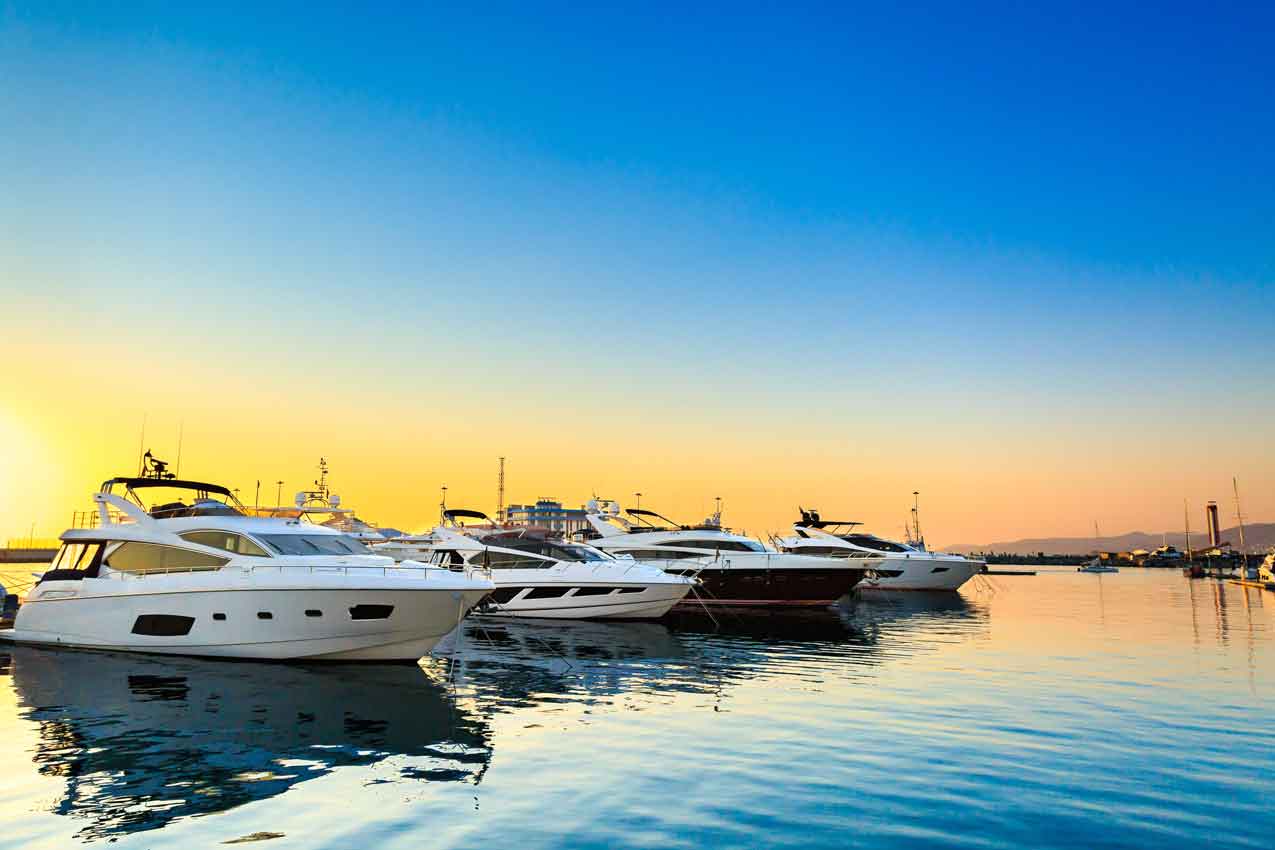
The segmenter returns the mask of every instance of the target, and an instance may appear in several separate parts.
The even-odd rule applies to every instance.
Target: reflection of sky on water
[[[343,766],[375,766],[395,756],[394,769],[377,781],[412,779],[478,781],[490,757],[488,731],[478,719],[459,714],[443,689],[410,666],[291,666],[20,648],[12,649],[8,666],[21,717],[37,729],[31,760],[40,775],[65,779],[65,788],[51,811],[86,821],[80,837],[103,837],[162,827],[175,818],[212,814],[282,793],[296,783],[320,778]]]
[[[1137,846],[1208,841],[1215,846],[1261,846],[1275,823],[1263,798],[1274,735],[1266,721],[1272,697],[1274,596],[1163,573],[1129,571],[1102,577],[1063,572],[982,582],[960,596],[884,595],[814,615],[682,617],[659,623],[562,623],[473,620],[421,667],[295,667],[21,650],[0,677],[0,722],[10,791],[2,808],[14,836],[36,841],[105,836],[149,846],[212,843],[260,831],[282,832],[299,846],[346,841],[387,847],[491,843],[499,836],[529,847],[560,845],[899,846],[922,844]]]

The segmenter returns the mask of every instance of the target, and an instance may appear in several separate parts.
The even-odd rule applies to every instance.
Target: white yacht
[[[865,576],[881,567],[881,558],[867,558],[851,562],[844,558],[804,557],[770,549],[758,541],[722,528],[719,511],[698,526],[681,525],[651,510],[630,507],[625,518],[616,502],[595,499],[588,502],[586,517],[596,537],[588,542],[601,550],[618,555],[627,555],[670,572],[697,577],[701,583],[699,601],[713,606],[754,607],[826,606],[851,593]]]
[[[861,522],[822,520],[817,511],[801,509],[801,520],[793,525],[793,535],[779,539],[778,545],[783,551],[795,554],[846,559],[853,563],[866,558],[879,565],[875,574],[865,578],[861,586],[862,590],[898,590],[955,591],[983,568],[984,562],[959,555],[927,551],[922,543],[900,543],[855,530]]]
[[[396,529],[381,528],[358,517],[353,510],[342,506],[341,497],[331,491],[327,482],[329,467],[325,458],[320,458],[318,466],[320,477],[314,481],[314,489],[296,492],[293,506],[254,507],[249,513],[256,516],[301,520],[336,530],[367,544],[385,541],[400,534]]]
[[[404,537],[374,546],[375,551],[400,559],[417,559],[438,568],[488,570],[497,588],[475,612],[486,615],[559,619],[655,619],[663,616],[695,588],[695,579],[669,573],[631,559],[615,557],[592,546],[555,539],[548,531],[531,528],[498,526],[478,511],[450,509],[443,511],[444,524],[423,535]],[[479,520],[480,525],[464,526],[465,519]]]
[[[214,484],[173,478],[157,460],[143,477],[109,479],[95,495],[95,520],[64,532],[56,561],[27,595],[11,629],[0,632],[0,637],[19,643],[130,651],[255,659],[419,660],[495,587],[480,570],[449,571],[375,555],[353,538],[331,529],[290,520],[249,517],[228,489]],[[181,490],[185,498],[146,508],[139,492],[159,487]]]

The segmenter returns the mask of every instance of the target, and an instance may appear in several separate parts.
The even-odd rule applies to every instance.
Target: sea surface
[[[421,665],[276,665],[0,647],[0,847],[200,847],[240,841],[253,847],[411,848],[430,847],[1154,847],[1269,848],[1275,845],[1275,593],[1136,568],[1101,577],[1060,569],[1029,577],[980,577],[956,595],[876,594],[819,614],[622,624],[470,621]]]

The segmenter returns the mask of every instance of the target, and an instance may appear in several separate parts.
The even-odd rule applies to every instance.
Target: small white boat
[[[57,558],[27,595],[11,629],[0,631],[0,637],[17,643],[126,651],[253,659],[419,660],[496,586],[479,570],[450,571],[376,555],[348,534],[298,521],[249,517],[228,488],[202,482],[175,479],[155,460],[144,477],[109,479],[93,497],[98,511],[92,523],[65,531]],[[178,490],[195,496],[146,508],[138,492],[152,487]],[[122,485],[124,497],[111,490]]]
[[[1118,573],[1119,571],[1117,567],[1103,563],[1100,558],[1096,557],[1083,565],[1077,568],[1077,572],[1088,573]]]
[[[481,615],[557,619],[659,619],[690,593],[697,583],[693,577],[676,575],[629,558],[618,558],[589,545],[558,540],[544,529],[496,526],[484,513],[453,508],[443,512],[445,524],[427,534],[400,538],[373,546],[374,551],[399,559],[413,559],[446,569],[482,569],[490,575],[497,588],[475,612]],[[466,527],[460,523],[466,518],[480,520],[483,525]]]

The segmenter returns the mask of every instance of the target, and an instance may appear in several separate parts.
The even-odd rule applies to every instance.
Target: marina
[[[0,16],[0,360],[0,850],[267,848],[354,850],[825,850],[1266,850],[1275,844],[1275,454],[1274,241],[1270,93],[1275,3],[1164,10],[1126,3],[1036,4],[360,4],[109,4],[6,0]]]
[[[567,834],[580,846],[911,846],[940,843],[998,848],[1207,844],[1219,848],[1263,848],[1275,823],[1264,796],[1275,733],[1265,721],[1275,689],[1275,595],[1223,582],[1192,582],[1168,571],[1126,570],[1115,576],[1084,577],[1065,567],[954,594],[870,594],[827,611],[718,618],[682,614],[662,622],[470,620],[419,665],[288,665],[0,646],[0,756],[4,769],[3,846],[201,847],[253,837],[269,846],[330,846],[358,839],[382,847],[454,846],[516,835],[519,846],[557,847]]]

